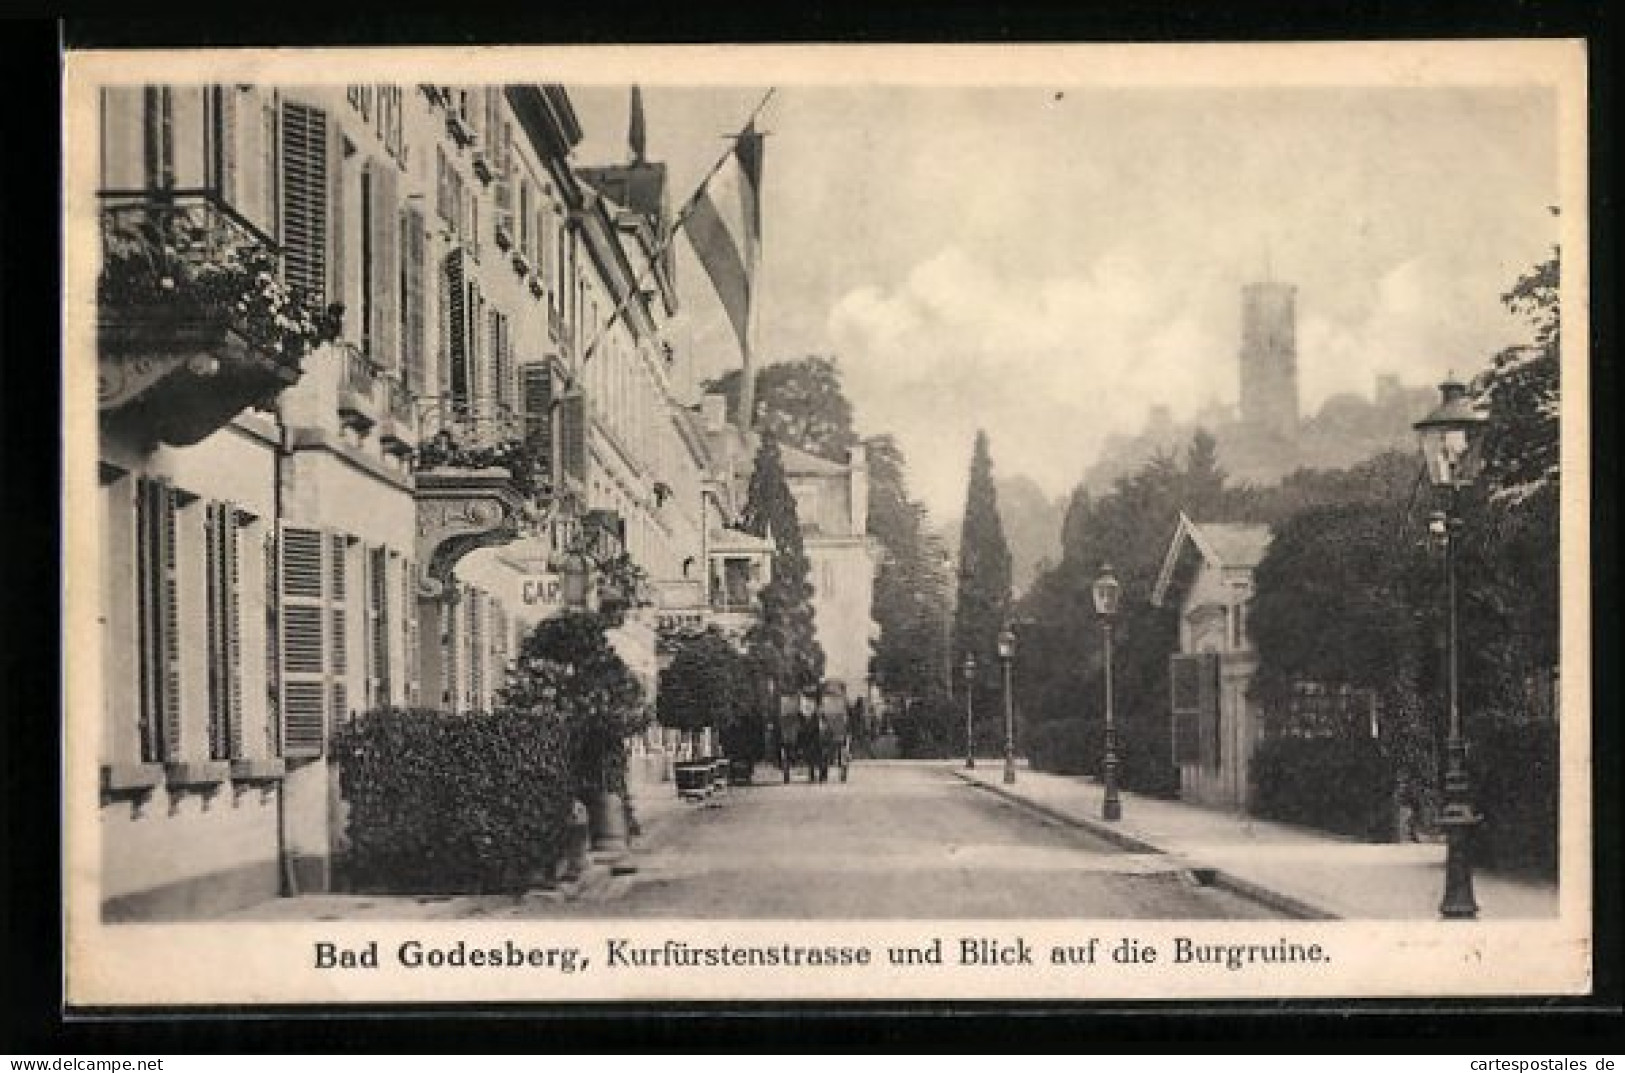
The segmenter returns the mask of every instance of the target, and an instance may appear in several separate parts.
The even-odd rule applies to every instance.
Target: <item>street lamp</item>
[[[976,667],[973,653],[967,652],[962,667],[962,671],[965,683],[966,719],[966,769],[975,769],[974,749],[974,731],[973,686]]]
[[[1119,607],[1120,587],[1110,564],[1103,564],[1101,572],[1093,584],[1092,595],[1095,609],[1101,620],[1104,638],[1105,702],[1105,728],[1103,773],[1105,785],[1102,814],[1106,821],[1118,821],[1121,817],[1121,805],[1117,782],[1118,764],[1113,687],[1113,623]]]
[[[1013,700],[1011,678],[1016,639],[1012,628],[1007,624],[997,636],[997,651],[1002,664],[1005,714],[1005,736],[1003,782],[1009,784],[1016,783]]]
[[[1430,483],[1447,494],[1442,538],[1445,560],[1447,617],[1447,760],[1444,787],[1445,802],[1441,822],[1446,832],[1447,847],[1445,889],[1439,912],[1448,919],[1474,919],[1478,911],[1473,891],[1471,836],[1479,818],[1472,804],[1459,700],[1459,648],[1457,611],[1456,542],[1462,524],[1459,515],[1459,491],[1472,485],[1482,471],[1481,440],[1487,417],[1475,408],[1464,385],[1452,376],[1440,385],[1441,403],[1413,427],[1418,433]]]

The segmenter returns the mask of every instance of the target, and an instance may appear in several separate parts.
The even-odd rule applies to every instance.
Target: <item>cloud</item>
[[[1075,273],[1035,278],[1001,273],[959,245],[949,245],[919,263],[893,288],[869,286],[852,289],[835,302],[827,326],[863,429],[894,431],[908,454],[916,488],[940,514],[957,511],[975,429],[989,432],[996,467],[1031,476],[1052,496],[1069,490],[1106,434],[1138,429],[1151,402],[1162,402],[1184,417],[1216,397],[1234,397],[1234,344],[1213,334],[1215,295],[1199,281],[1159,272],[1126,249],[1111,250]]]

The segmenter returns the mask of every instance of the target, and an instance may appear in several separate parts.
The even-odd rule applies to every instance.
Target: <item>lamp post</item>
[[[1431,485],[1447,494],[1442,539],[1445,560],[1447,648],[1447,707],[1448,721],[1444,791],[1445,802],[1441,821],[1447,840],[1445,888],[1440,907],[1441,916],[1448,919],[1475,919],[1479,910],[1473,893],[1472,833],[1479,819],[1472,802],[1459,700],[1459,633],[1457,611],[1456,543],[1461,526],[1458,503],[1461,490],[1474,484],[1482,469],[1481,444],[1486,417],[1471,403],[1464,385],[1452,376],[1440,385],[1441,403],[1415,425]]]
[[[974,747],[974,728],[973,685],[976,667],[973,653],[967,652],[962,667],[962,671],[965,684],[966,740],[966,769],[975,769]]]
[[[1110,565],[1103,564],[1101,572],[1093,584],[1092,595],[1095,609],[1101,620],[1104,637],[1105,705],[1105,724],[1103,774],[1105,785],[1102,812],[1103,820],[1114,821],[1121,819],[1121,803],[1117,784],[1118,764],[1113,687],[1113,626],[1120,600],[1120,586]]]
[[[997,636],[997,651],[1002,664],[1005,726],[1003,782],[1009,785],[1016,782],[1014,724],[1012,681],[1012,663],[1015,651],[1016,637],[1010,626],[1006,625]]]

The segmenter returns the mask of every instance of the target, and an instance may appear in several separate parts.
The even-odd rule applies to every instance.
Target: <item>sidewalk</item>
[[[592,852],[586,871],[577,879],[544,889],[534,889],[521,894],[457,895],[417,895],[330,893],[313,893],[269,900],[213,918],[224,921],[346,921],[367,920],[390,921],[465,920],[497,915],[511,916],[516,905],[536,907],[594,898],[608,888],[614,876],[636,868],[641,851],[684,813],[703,806],[679,800],[673,783],[649,781],[634,786],[633,805],[641,833],[631,839],[631,851],[618,858]]]
[[[1138,852],[1158,852],[1179,859],[1194,875],[1302,919],[1435,920],[1443,888],[1444,845],[1440,844],[1375,844],[1309,829],[1132,793],[1122,793],[1122,819],[1112,824],[1100,819],[1103,788],[1095,780],[1019,769],[1015,784],[1002,783],[1002,764],[994,760],[970,770],[947,768],[955,775],[987,791]],[[1557,886],[1517,880],[1480,870],[1473,877],[1481,921],[1558,917]]]

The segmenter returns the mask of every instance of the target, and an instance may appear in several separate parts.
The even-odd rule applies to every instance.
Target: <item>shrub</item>
[[[333,752],[348,809],[348,872],[356,888],[421,893],[476,893],[524,889],[536,874],[550,874],[564,852],[573,797],[572,778],[566,767],[566,727],[555,711],[539,709],[456,716],[427,710],[386,710],[371,712],[343,727],[335,737]]]
[[[1262,741],[1253,757],[1252,768],[1254,811],[1260,816],[1359,837],[1385,838],[1391,833],[1394,792],[1393,764],[1377,743],[1369,738],[1313,738],[1279,737]]]
[[[1469,763],[1473,800],[1483,819],[1475,834],[1476,861],[1487,867],[1555,878],[1558,866],[1557,840],[1559,815],[1558,730],[1556,722],[1543,722],[1484,719],[1478,726],[1469,725],[1470,741]]]
[[[541,622],[523,639],[516,669],[500,698],[504,706],[523,711],[556,711],[564,724],[563,742],[576,793],[587,795],[604,792],[625,793],[627,737],[640,733],[649,721],[641,686],[609,642],[605,632],[618,621],[612,617],[590,614],[568,614]]]
[[[919,700],[906,706],[906,710],[894,717],[893,724],[898,736],[899,753],[903,758],[918,759],[936,759],[963,756],[964,746],[963,713],[955,711],[951,702],[945,697],[938,696]]]

